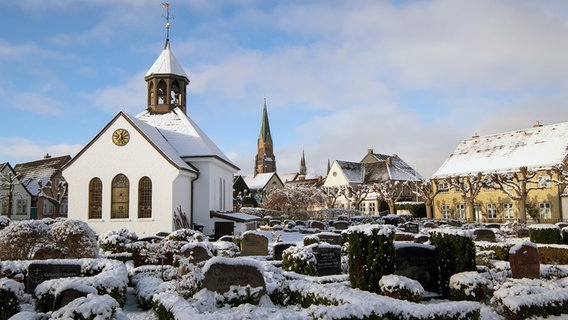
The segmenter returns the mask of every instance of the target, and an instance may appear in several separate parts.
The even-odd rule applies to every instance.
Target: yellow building
[[[568,195],[564,191],[564,186],[557,183],[560,179],[555,168],[562,167],[567,163],[568,147],[568,122],[545,126],[537,125],[531,128],[515,131],[484,136],[476,136],[462,141],[431,178],[437,182],[438,192],[434,199],[433,205],[434,217],[440,219],[459,219],[471,221],[490,222],[537,220],[541,222],[558,222],[568,217]]]

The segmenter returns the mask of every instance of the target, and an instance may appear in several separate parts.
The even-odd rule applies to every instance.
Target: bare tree
[[[456,191],[460,193],[465,203],[466,208],[466,219],[469,221],[475,221],[474,211],[474,207],[475,199],[479,193],[482,187],[487,186],[487,180],[482,173],[478,173],[475,175],[469,175],[457,176],[449,177],[445,179],[451,187],[455,188]]]
[[[56,212],[60,213],[61,206],[65,200],[67,195],[67,189],[68,183],[62,179],[58,181],[55,187],[49,180],[44,187],[42,181],[38,181],[38,185],[39,189],[38,198],[43,198],[52,203],[55,207]]]
[[[352,208],[359,210],[360,205],[370,192],[370,188],[366,185],[359,185],[353,186],[349,185],[343,186],[340,189],[341,194],[350,202]]]
[[[435,197],[438,193],[448,191],[448,188],[442,188],[437,180],[429,180],[427,181],[422,179],[420,180],[412,182],[412,192],[419,197],[423,199],[426,209],[426,214],[427,218],[431,219],[433,218],[432,207],[433,202]]]
[[[322,193],[325,197],[325,203],[327,208],[333,208],[335,205],[337,198],[341,196],[342,195],[340,187],[334,186],[331,186],[327,187],[323,187],[320,189]]]
[[[519,170],[501,173],[494,173],[490,175],[491,181],[498,185],[502,191],[506,193],[511,199],[517,201],[519,210],[519,214],[518,217],[521,222],[526,222],[526,207],[528,196],[531,191],[544,188],[540,184],[540,180],[535,178],[537,175],[537,171],[529,169],[525,166],[519,168]]]
[[[0,195],[0,199],[8,199],[7,206],[7,216],[10,220],[13,213],[13,202],[15,196],[22,196],[15,189],[21,182],[18,175],[11,172],[4,174],[0,172],[0,190],[4,190],[8,193]]]
[[[272,210],[282,211],[294,216],[303,210],[306,210],[312,206],[315,206],[324,203],[325,199],[319,190],[313,187],[287,187],[274,189],[265,197],[261,207]]]
[[[389,209],[389,214],[396,214],[396,203],[400,198],[403,195],[404,189],[407,185],[407,181],[391,180],[385,180],[385,181],[373,184],[371,189],[378,194],[380,198],[387,202]]]

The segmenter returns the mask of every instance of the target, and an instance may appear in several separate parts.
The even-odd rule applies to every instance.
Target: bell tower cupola
[[[164,8],[166,8],[166,40],[163,51],[147,72],[144,78],[147,83],[147,102],[149,111],[156,114],[167,113],[178,107],[186,114],[187,91],[186,88],[190,81],[187,75],[181,65],[173,54],[170,48],[169,33],[170,25],[169,4],[164,2]]]

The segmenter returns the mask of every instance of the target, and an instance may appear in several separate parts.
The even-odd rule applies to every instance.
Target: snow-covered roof
[[[390,156],[375,154],[375,156],[380,156],[376,162],[367,162],[363,163],[359,162],[336,161],[344,175],[348,183],[360,184],[361,183],[376,183],[391,180],[412,181],[416,181],[422,178],[420,174],[413,169],[401,159],[397,156]],[[385,160],[389,157],[391,160],[387,161]],[[384,160],[380,157],[384,156]]]
[[[531,128],[508,132],[470,138],[463,140],[449,157],[434,174],[432,178],[441,178],[453,175],[474,174],[480,172],[499,172],[517,170],[523,166],[534,169],[546,169],[564,162],[568,153],[568,122],[543,126],[536,126]]]
[[[67,156],[54,157],[50,157],[35,161],[25,163],[15,164],[14,171],[19,175],[19,179],[31,195],[36,196],[40,193],[40,184],[45,187],[56,175],[71,158],[68,154]]]
[[[282,181],[286,183],[287,182],[295,181],[299,174],[298,172],[291,172],[293,173],[289,173],[279,174],[279,176],[282,180]]]
[[[260,217],[243,213],[223,213],[212,211],[211,210],[210,215],[212,217],[220,218],[237,222],[249,222],[262,220]]]
[[[256,190],[260,189],[265,188],[268,183],[272,178],[274,176],[281,180],[278,176],[276,172],[273,172],[269,173],[260,173],[255,176],[253,175],[246,175],[242,177],[250,190]]]
[[[155,74],[173,74],[182,76],[188,79],[188,77],[181,65],[174,55],[170,49],[169,41],[167,41],[163,51],[150,68],[145,75],[145,77]]]
[[[239,169],[196,124],[179,108],[176,108],[168,113],[160,114],[154,114],[147,110],[137,115],[136,118],[152,127],[157,129],[162,137],[176,152],[178,156],[184,159],[202,157],[216,157],[227,163],[236,169]]]
[[[396,154],[392,155],[387,155],[383,154],[373,153],[374,157],[381,162],[384,162],[390,178],[391,180],[412,181],[416,181],[422,179],[422,176]]]

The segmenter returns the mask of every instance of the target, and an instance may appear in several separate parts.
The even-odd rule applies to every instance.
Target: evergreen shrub
[[[437,249],[437,259],[440,272],[440,293],[448,298],[450,294],[450,289],[449,284],[451,276],[457,273],[476,270],[476,250],[471,231],[455,229],[435,229],[430,232],[430,241]]]
[[[543,264],[562,265],[568,265],[568,248],[556,246],[539,246],[538,248],[539,258],[539,262]]]
[[[395,228],[391,226],[371,225],[367,224],[350,228],[344,232],[347,238],[349,245],[348,261],[349,269],[349,277],[352,287],[376,293],[380,293],[379,280],[385,275],[394,273],[395,267],[395,251],[393,239]]]
[[[531,242],[545,244],[556,244],[561,243],[561,235],[559,227],[555,225],[549,224],[550,225],[544,224],[540,224],[536,225],[531,225],[529,228],[529,237]]]
[[[313,246],[317,246],[317,244],[308,246],[303,247],[301,246],[293,246],[288,248],[283,251],[282,256],[282,268],[287,271],[295,272],[301,274],[312,276],[317,276],[317,261],[312,249]]]
[[[492,283],[484,275],[474,271],[469,271],[455,274],[451,276],[449,284],[450,288],[450,299],[456,301],[461,301],[465,300],[472,301],[478,301],[482,302],[491,298],[493,290],[492,289]]]
[[[0,304],[0,319],[7,319],[19,312],[20,299],[18,298],[23,296],[24,292],[24,286],[23,284],[10,279],[2,278],[0,281],[0,301],[3,301]]]

